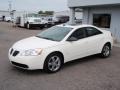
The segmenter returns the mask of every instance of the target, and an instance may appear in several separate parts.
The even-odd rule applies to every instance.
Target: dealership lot
[[[82,59],[72,62],[65,64],[65,65],[62,69],[62,70],[54,74],[48,74],[43,72],[42,70],[28,71],[15,68],[10,65],[7,54],[9,49],[12,45],[15,42],[21,39],[31,36],[35,35],[43,30],[36,29],[38,30],[29,30],[22,28],[14,27],[13,28],[11,23],[0,22],[0,90],[120,90],[120,65],[120,48],[114,47],[112,53],[111,57],[106,59],[102,59],[96,56],[93,56]]]

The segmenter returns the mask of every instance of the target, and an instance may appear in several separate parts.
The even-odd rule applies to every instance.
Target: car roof
[[[56,26],[67,27],[75,29],[85,27],[94,27],[96,26],[85,24],[77,25],[65,24],[60,24],[62,25],[58,25]]]

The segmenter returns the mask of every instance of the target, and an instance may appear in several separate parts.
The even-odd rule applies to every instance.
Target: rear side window
[[[87,36],[87,37],[97,35],[101,34],[103,33],[95,28],[91,27],[86,27],[88,28],[85,28]]]

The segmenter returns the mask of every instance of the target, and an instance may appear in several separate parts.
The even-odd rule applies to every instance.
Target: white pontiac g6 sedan
[[[11,64],[19,68],[25,69],[29,70],[42,69],[47,72],[53,73],[59,71],[63,65],[65,63],[69,61],[88,56],[96,54],[100,54],[101,57],[106,58],[110,56],[112,47],[113,45],[113,39],[110,31],[102,30],[100,28],[90,25],[80,25],[76,26],[72,25],[56,25],[58,26],[54,26],[42,32],[36,36],[31,37],[21,40],[17,42],[10,48],[9,53],[9,57]]]

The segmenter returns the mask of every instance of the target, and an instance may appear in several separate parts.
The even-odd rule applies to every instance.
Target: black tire
[[[111,54],[111,46],[109,44],[105,44],[103,48],[101,54],[100,52],[100,56],[103,58],[106,58],[110,56]]]
[[[40,29],[43,29],[45,27],[42,25],[41,24]]]
[[[47,28],[48,26],[48,24],[46,24],[45,23],[44,28]]]
[[[27,28],[27,23],[25,23],[24,26],[24,28]]]
[[[56,54],[55,53],[48,55],[48,56],[45,61],[44,64],[44,71],[48,73],[54,73],[59,71],[63,65],[63,59],[61,55],[60,54]]]

